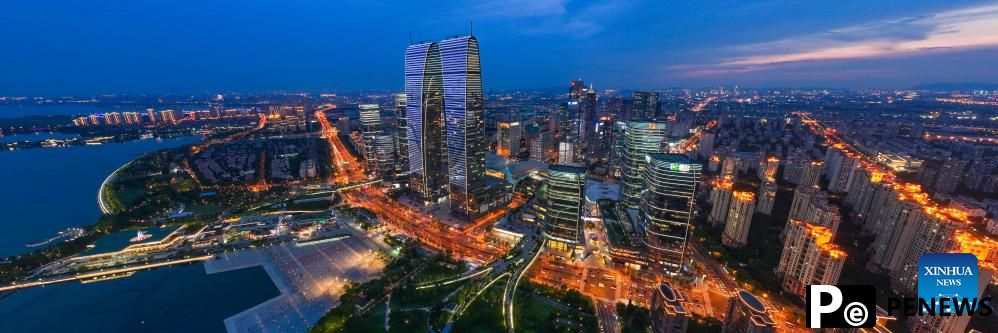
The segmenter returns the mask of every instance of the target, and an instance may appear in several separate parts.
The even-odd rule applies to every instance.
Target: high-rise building
[[[905,253],[912,240],[914,229],[913,225],[917,221],[911,216],[921,209],[919,204],[914,198],[891,191],[885,198],[884,204],[871,219],[880,222],[874,222],[881,227],[873,244],[872,254],[868,268],[875,271],[894,272],[900,269]]]
[[[395,133],[396,149],[396,164],[395,162],[396,173],[407,173],[410,171],[409,162],[409,138],[408,140],[409,129],[407,115],[407,98],[405,93],[394,94],[394,109],[397,126]]]
[[[709,132],[704,131],[700,135],[698,153],[699,158],[706,159],[712,158],[714,150],[713,147],[716,134]]]
[[[472,35],[448,39],[440,42],[440,57],[442,64],[443,75],[448,175],[452,213],[465,218],[471,218],[479,214],[485,187],[485,171],[484,106],[478,42]]]
[[[828,188],[828,192],[840,193],[844,193],[848,191],[852,180],[853,172],[859,165],[860,160],[855,156],[832,147],[826,152],[826,163],[828,167],[827,177],[829,181]]]
[[[723,158],[723,162],[721,168],[721,177],[725,177],[736,178],[739,168],[739,158],[736,156],[732,156],[730,155]]]
[[[447,182],[443,156],[443,98],[444,93],[439,44],[430,42],[411,45],[407,48],[405,58],[406,112],[408,124],[408,149],[411,183],[413,190],[421,196],[425,204],[436,204],[446,197]]]
[[[760,187],[758,196],[757,212],[762,214],[769,215],[771,214],[775,203],[775,198],[779,188],[778,185],[773,182],[764,182]]]
[[[636,91],[633,93],[634,103],[633,110],[634,118],[645,119],[651,119],[655,118],[658,105],[658,92]],[[669,135],[667,131],[665,135]]]
[[[880,182],[883,177],[883,173],[875,173],[866,168],[857,168],[854,172],[852,183],[844,199],[844,205],[850,207],[852,215],[856,217],[858,221],[862,221],[865,217],[873,196],[875,187],[872,185]]]
[[[944,193],[950,193],[954,191],[961,180],[964,170],[968,164],[968,160],[953,156],[946,159],[941,166],[934,183],[934,188],[937,192]]]
[[[536,136],[530,143],[530,155],[529,157],[530,161],[542,162],[545,163],[549,162],[554,151],[554,143],[553,132],[545,129],[541,129]]]
[[[466,218],[471,218],[479,214],[483,196],[486,187],[485,174],[484,104],[478,42],[472,35],[448,39],[440,42],[440,57],[442,64],[443,75],[448,174],[452,212],[457,215]]]
[[[837,285],[847,254],[834,244],[830,242],[835,233],[829,228],[814,225],[801,221],[790,219],[788,223],[784,246],[777,271],[784,289],[796,295],[802,299],[806,298],[806,289],[808,285]]]
[[[159,112],[162,120],[164,123],[175,124],[176,122],[176,118],[175,111],[173,110],[164,110]]]
[[[801,172],[800,177],[796,182],[798,187],[808,187],[817,186],[820,178],[825,173],[825,163],[817,161],[810,161],[809,163],[805,164]]]
[[[766,181],[770,179],[775,179],[775,177],[779,167],[779,160],[776,156],[772,156],[764,160],[760,160],[758,171],[758,176],[761,181]]]
[[[576,165],[575,157],[574,155],[575,151],[575,147],[574,143],[570,142],[558,142],[558,152],[557,163],[564,165]]]
[[[656,333],[683,333],[687,331],[688,323],[691,315],[682,304],[669,283],[663,281],[654,291],[649,309],[650,309],[651,332]]]
[[[729,304],[722,328],[721,333],[775,333],[777,324],[772,318],[768,308],[753,294],[745,290],[738,290],[735,297],[729,298]]]
[[[146,110],[147,116],[149,120],[150,124],[154,124],[157,122],[156,119],[157,118],[155,112],[153,108],[147,108]]]
[[[547,188],[543,199],[546,210],[544,221],[544,233],[551,241],[551,246],[560,250],[571,251],[581,242],[582,233],[581,224],[585,196],[586,169],[581,167],[562,165],[551,165],[547,171]]]
[[[584,95],[585,85],[584,81],[580,79],[570,82],[569,93],[568,95],[570,100],[574,100],[579,101]]]
[[[361,104],[359,107],[359,115],[361,127],[361,133],[364,145],[364,155],[367,166],[367,173],[377,178],[386,177],[394,172],[393,162],[394,149],[393,138],[384,132],[384,128],[382,123],[380,106],[377,104]]]
[[[580,136],[583,146],[584,158],[591,159],[600,146],[599,138],[596,132],[598,117],[597,111],[599,103],[596,92],[590,85],[582,99],[580,118]]]
[[[709,196],[709,201],[712,205],[708,220],[713,225],[717,225],[727,220],[727,218],[733,194],[733,183],[727,179],[723,179],[715,182]]]
[[[968,227],[964,223],[951,220],[945,215],[920,209],[910,217],[914,221],[910,224],[912,237],[900,260],[900,267],[892,276],[892,289],[900,295],[915,295],[917,291],[918,261],[921,256],[926,253],[944,253],[953,249],[955,240],[954,233],[958,230]]]
[[[732,247],[743,247],[747,242],[748,235],[755,207],[755,195],[750,192],[742,192],[737,191],[733,192],[725,227],[722,237],[722,244]]]
[[[694,163],[683,155],[675,154],[652,153],[646,155],[646,166],[643,173],[645,188],[640,197],[640,211],[639,220],[645,229],[645,241],[648,251],[649,261],[653,267],[659,268],[671,274],[680,274],[686,256],[686,244],[688,237],[696,188],[702,171],[702,165]]]
[[[640,191],[645,188],[642,172],[647,162],[645,154],[662,152],[663,141],[668,133],[668,124],[648,121],[629,121],[624,136],[624,150],[622,168],[622,178],[623,182],[621,193],[623,204],[629,208],[638,208]]]
[[[496,154],[503,157],[508,158],[517,156],[521,152],[522,128],[519,122],[499,122],[497,125],[497,137]]]

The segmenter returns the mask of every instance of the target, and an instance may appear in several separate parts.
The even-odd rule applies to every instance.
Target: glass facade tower
[[[678,274],[686,257],[686,242],[688,238],[696,187],[703,167],[692,162],[683,155],[675,154],[652,153],[644,155],[647,165],[642,175],[647,188],[640,195],[640,213],[639,218],[645,231],[645,240],[650,264],[672,274]]]
[[[640,193],[645,187],[642,171],[647,163],[645,155],[662,152],[663,141],[669,132],[668,124],[645,121],[629,121],[625,131],[623,152],[621,201],[629,208],[638,208]]]
[[[484,109],[478,43],[473,36],[465,36],[440,41],[440,58],[443,73],[444,113],[446,136],[448,177],[452,212],[458,217],[471,218],[479,214],[485,187]]]
[[[582,233],[581,224],[585,195],[586,169],[582,167],[562,165],[551,165],[548,170],[547,189],[544,205],[547,210],[544,221],[544,229],[546,236],[556,242],[553,246],[568,250],[581,242]]]
[[[446,181],[442,155],[443,101],[444,93],[439,44],[431,42],[410,45],[406,50],[405,59],[405,78],[406,108],[409,168],[413,190],[421,195],[425,204],[432,204],[441,201],[445,196]]]

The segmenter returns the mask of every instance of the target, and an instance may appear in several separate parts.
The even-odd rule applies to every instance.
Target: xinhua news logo
[[[806,319],[808,328],[848,328],[852,327],[871,328],[876,325],[876,289],[871,285],[808,285],[806,293],[807,306]]]

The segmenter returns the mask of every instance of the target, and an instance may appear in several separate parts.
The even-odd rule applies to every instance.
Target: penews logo
[[[970,305],[962,303],[978,296],[979,267],[977,257],[969,253],[928,253],[921,256],[918,263],[919,268],[918,283],[918,297],[924,300],[931,300],[921,307],[923,312],[940,313],[954,313],[958,307]]]
[[[871,328],[876,325],[876,291],[872,285],[808,285],[806,293],[807,309],[806,313],[807,327],[812,328],[850,328],[854,327]]]

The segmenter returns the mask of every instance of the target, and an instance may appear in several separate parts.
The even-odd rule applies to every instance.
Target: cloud
[[[733,47],[727,50],[740,56],[725,58],[712,63],[690,64],[671,66],[667,70],[689,77],[699,77],[762,71],[794,64],[821,62],[835,60],[886,58],[998,47],[998,4],[945,11],[929,15],[912,16],[845,27],[807,36],[797,36],[768,42],[748,44]]]
[[[479,14],[485,17],[498,18],[516,18],[535,17],[560,16],[566,13],[566,5],[569,0],[522,0],[500,1],[487,1],[474,1],[470,6],[470,10],[474,13]]]
[[[475,1],[469,7],[472,13],[486,19],[508,21],[516,26],[520,33],[529,34],[553,34],[566,35],[577,38],[586,38],[604,30],[604,22],[612,17],[627,5],[630,1],[620,0],[598,1],[594,2],[577,0],[570,3],[566,0],[515,0],[511,1]]]

